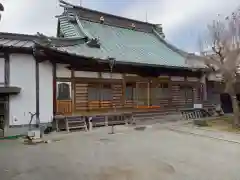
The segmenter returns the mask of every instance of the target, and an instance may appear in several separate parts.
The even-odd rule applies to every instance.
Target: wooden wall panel
[[[119,108],[123,107],[122,100],[123,92],[123,88],[122,84],[114,84],[112,85],[113,99],[113,106],[117,107],[115,108]]]
[[[56,102],[56,106],[57,112],[56,114],[71,115],[72,113],[72,101],[70,100],[57,100]]]
[[[173,84],[172,87],[171,95],[172,97],[172,104],[173,108],[177,109],[180,108],[184,108],[185,101],[185,97],[181,93],[180,89],[180,85],[176,84]]]
[[[84,84],[76,83],[75,86],[75,110],[77,111],[86,110],[88,106],[88,91],[87,93],[88,84]]]

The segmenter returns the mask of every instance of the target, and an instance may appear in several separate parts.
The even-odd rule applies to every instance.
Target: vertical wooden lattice
[[[122,84],[118,83],[120,84],[114,84],[112,85],[113,99],[113,104],[116,108],[120,108],[123,107],[122,101],[122,97],[123,93],[122,91],[123,87],[122,89]]]
[[[87,100],[88,95],[87,88],[88,88],[88,84],[84,84],[76,83],[75,86],[75,110],[78,111],[82,111],[87,109],[88,105],[88,98]]]

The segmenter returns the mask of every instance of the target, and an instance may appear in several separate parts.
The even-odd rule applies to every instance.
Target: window
[[[190,86],[181,86],[180,88],[180,92],[181,96],[185,97],[185,100],[193,100],[193,88]]]
[[[134,89],[134,85],[132,84],[127,83],[126,86],[125,96],[126,100],[133,100],[134,98],[133,99],[134,96],[134,92],[133,94]]]
[[[154,98],[160,99],[163,98],[168,98],[170,94],[169,90],[168,85],[167,83],[162,83],[160,84],[159,84],[155,87],[151,88],[151,97]]]
[[[160,85],[160,90],[161,98],[167,98],[171,95],[170,94],[169,88],[167,83],[163,83],[161,84]]]
[[[152,84],[152,87],[150,93],[150,104],[153,105],[158,105],[160,104],[160,100],[163,99],[164,99],[168,98],[170,94],[169,90],[168,85],[167,83],[163,83],[159,84]]]
[[[70,100],[71,98],[71,83],[69,82],[57,82],[57,100]]]
[[[104,101],[108,101],[113,99],[112,94],[112,89],[110,84],[104,84],[101,91],[102,100]]]
[[[95,85],[92,85],[88,87],[88,100],[91,101],[96,101],[100,100],[100,95],[99,86]]]
[[[88,86],[88,100],[91,101],[108,101],[113,99],[112,96],[112,89],[110,84],[106,84],[102,85],[98,84],[92,84]]]

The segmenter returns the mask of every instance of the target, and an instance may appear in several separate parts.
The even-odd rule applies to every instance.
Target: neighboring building
[[[53,82],[52,69],[52,64],[47,61],[42,61],[38,59],[40,57],[35,53],[34,42],[36,36],[23,35],[6,33],[0,33],[0,105],[0,111],[1,125],[0,129],[4,129],[4,136],[19,134],[28,131],[30,120],[30,113],[37,113],[33,120],[32,124],[41,123],[46,123],[51,122],[53,114],[53,103],[52,105],[53,93],[52,86]],[[39,115],[40,123],[36,120]]]
[[[61,1],[65,11],[58,18],[57,38],[47,37],[42,35],[34,36],[0,33],[1,68],[0,73],[2,73],[2,85],[0,93],[5,107],[3,112],[4,118],[3,126],[5,135],[13,135],[27,130],[30,119],[29,111],[35,113],[38,120],[34,119],[33,124],[42,124],[50,122],[55,114],[76,115],[95,115],[115,111],[128,112],[155,109],[166,111],[175,111],[180,108],[191,107],[197,103],[202,103],[204,95],[203,91],[205,84],[204,67],[192,67],[186,63],[185,53],[165,41],[161,26],[116,16],[72,5]]]

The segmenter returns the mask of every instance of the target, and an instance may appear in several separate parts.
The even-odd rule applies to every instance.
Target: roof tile
[[[173,50],[160,41],[156,34],[132,30],[131,29],[121,28],[93,22],[81,19],[80,22],[85,34],[78,23],[72,23],[66,20],[66,18],[60,18],[60,27],[66,37],[72,36],[73,33],[75,38],[77,34],[81,37],[84,37],[86,33],[90,35],[90,37],[99,38],[100,43],[101,45],[100,49],[95,48],[91,48],[85,45],[84,44],[70,47],[62,47],[57,49],[71,53],[87,57],[102,58],[112,57],[116,59],[116,61],[138,63],[158,65],[172,66],[189,67],[185,62],[185,58],[179,53]],[[73,30],[76,30],[74,35]]]

